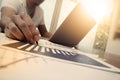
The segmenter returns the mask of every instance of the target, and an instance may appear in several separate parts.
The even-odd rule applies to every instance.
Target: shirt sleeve
[[[37,7],[36,8],[35,13],[32,19],[35,25],[36,26],[40,25],[44,25],[45,24],[44,21],[44,13],[42,9],[43,8]]]
[[[1,8],[4,7],[9,7],[13,9],[17,12],[20,4],[22,2],[19,0],[2,0],[1,7]]]

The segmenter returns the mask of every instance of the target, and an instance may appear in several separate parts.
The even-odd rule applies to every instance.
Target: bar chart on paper
[[[47,56],[50,57],[60,59],[69,61],[79,63],[90,65],[102,67],[109,68],[109,67],[91,58],[85,55],[79,54],[75,52],[68,51],[63,49],[63,50],[56,48],[50,47],[52,46],[37,45],[32,45],[27,43],[17,42],[15,43],[14,43],[3,45],[4,46],[13,48],[19,50],[27,52],[29,52],[39,55]],[[45,43],[45,44],[50,45],[49,43]]]
[[[4,44],[3,43],[0,47],[0,51],[3,51],[1,52],[0,53],[0,69],[3,68],[13,65],[18,63],[23,62],[28,66],[28,63],[30,63],[29,66],[31,63],[36,65],[39,64],[41,60],[46,63],[47,61],[52,60],[59,62],[58,61],[65,63],[66,63],[74,65],[87,67],[101,70],[106,71],[110,71],[119,73],[119,70],[116,68],[107,64],[102,61],[95,59],[95,58],[88,55],[84,55],[86,54],[75,49],[71,48],[61,45],[55,44],[47,40],[42,39],[38,42],[38,46],[37,44],[32,45],[28,43],[18,42],[20,41],[15,41],[15,43],[12,39],[12,42],[8,42]],[[36,63],[37,61],[37,64]]]

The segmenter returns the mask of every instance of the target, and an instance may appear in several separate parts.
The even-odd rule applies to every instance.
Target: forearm
[[[46,25],[40,25],[39,24],[38,29],[42,37],[50,38],[52,35],[50,32],[48,32],[45,26]]]
[[[39,33],[40,31],[41,36],[44,36],[44,33],[48,32],[45,26],[46,25],[39,25],[38,27]]]

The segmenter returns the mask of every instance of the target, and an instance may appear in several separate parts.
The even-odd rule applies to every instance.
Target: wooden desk
[[[105,70],[96,67],[88,66],[83,64],[79,64],[72,62],[55,58],[53,58],[48,56],[38,55],[40,56],[35,55],[32,53],[23,51],[10,48],[2,46],[4,44],[13,43],[18,41],[14,41],[7,38],[2,34],[0,34],[0,42],[0,65],[5,65],[0,68],[0,80],[120,80],[120,73],[113,72],[106,69],[107,70],[103,69]],[[112,67],[113,69],[120,70],[110,65],[106,63],[104,63],[108,66]]]

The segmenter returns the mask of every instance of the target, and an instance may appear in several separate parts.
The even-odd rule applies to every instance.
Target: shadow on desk
[[[106,53],[104,57],[105,58],[107,63],[111,64],[119,68],[120,68],[120,55],[116,55],[112,53]]]

